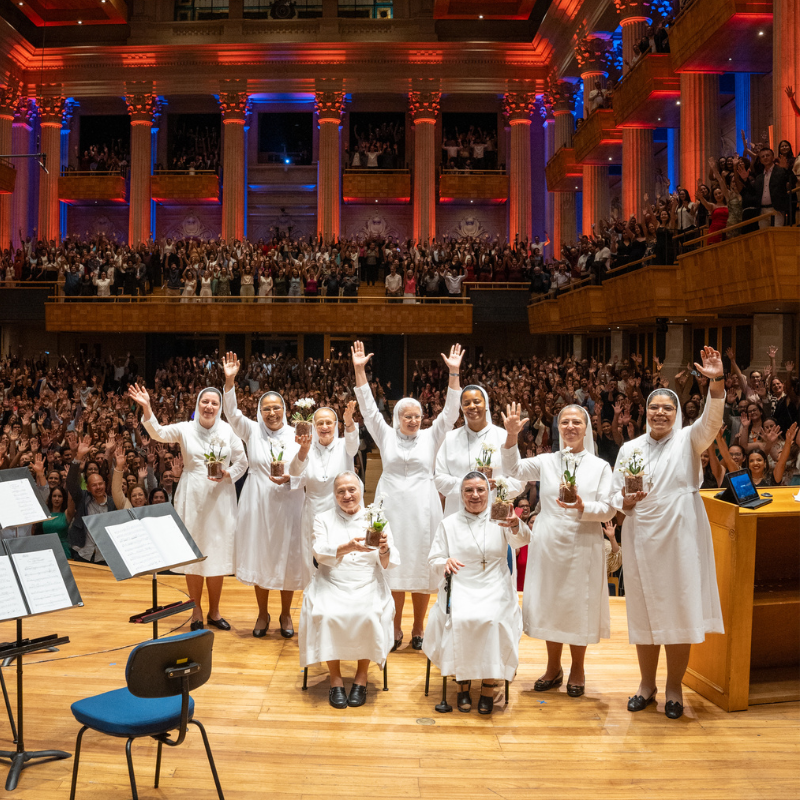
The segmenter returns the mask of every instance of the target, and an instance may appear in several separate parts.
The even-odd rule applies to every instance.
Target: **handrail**
[[[695,245],[706,240],[710,236],[720,236],[733,230],[737,230],[754,224],[777,215],[777,213],[773,210],[732,226],[721,229],[701,236],[691,240]],[[683,252],[680,257],[689,254]]]
[[[318,295],[313,297],[303,296],[271,296],[267,297],[234,295],[226,296],[202,296],[198,295],[184,296],[153,295],[145,296],[122,295],[102,296],[89,296],[73,295],[69,296],[48,297],[48,302],[57,302],[60,306],[66,301],[72,304],[79,302],[95,303],[99,301],[127,304],[176,305],[174,304],[199,305],[219,302],[224,303],[267,304],[322,304],[365,305],[369,306],[420,305],[442,305],[455,304],[463,306],[471,304],[467,297],[414,297],[415,303],[403,303],[404,297],[340,296],[330,297]]]
[[[499,169],[490,170],[486,169],[451,169],[441,168],[440,175],[470,176],[473,175],[506,175],[509,173],[505,170]]]
[[[11,280],[0,280],[0,289],[40,289],[51,288],[55,285],[63,282],[63,280],[21,281]]]
[[[493,290],[497,289],[512,290],[527,290],[530,285],[530,281],[463,281],[463,288],[472,288],[480,290]]]
[[[216,171],[212,169],[196,169],[192,170],[187,168],[185,169],[157,169],[153,171],[153,175],[217,175]]]
[[[61,177],[91,177],[104,176],[125,177],[125,172],[127,168],[118,168],[114,170],[101,169],[80,171],[79,170],[63,169],[60,174]]]
[[[410,174],[410,168],[400,168],[392,169],[376,167],[368,168],[370,167],[358,167],[354,168],[350,167],[344,167],[344,174],[364,174],[389,173]]]
[[[603,281],[607,279],[612,275],[616,277],[616,273],[623,274],[622,270],[631,270],[638,265],[644,265],[644,262],[649,261],[655,258],[655,254],[650,254],[636,261],[618,266],[611,269],[606,272],[603,277]],[[663,266],[672,266],[670,265],[660,265]]]

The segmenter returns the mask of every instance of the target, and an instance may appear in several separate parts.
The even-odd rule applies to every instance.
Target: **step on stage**
[[[728,713],[685,688],[686,713],[679,721],[666,720],[663,711],[664,671],[659,672],[659,705],[634,715],[626,711],[626,701],[639,685],[635,649],[627,644],[624,599],[611,598],[612,639],[588,649],[586,696],[574,700],[562,689],[538,695],[532,688],[545,666],[545,643],[522,636],[519,672],[505,709],[498,693],[492,717],[478,716],[476,690],[471,713],[436,714],[442,682],[433,668],[430,697],[424,698],[425,656],[410,648],[410,619],[404,619],[405,644],[389,657],[389,692],[381,692],[382,675],[372,664],[367,705],[338,711],[329,706],[327,673],[321,664],[309,668],[309,690],[303,693],[297,639],[283,640],[274,625],[264,640],[251,637],[257,610],[253,590],[230,578],[224,584],[222,611],[234,630],[216,633],[211,681],[194,694],[198,718],[206,725],[226,796],[230,800],[309,800],[313,798],[428,798],[432,800],[636,798],[781,800],[800,796],[800,702],[753,706],[746,712]],[[73,752],[79,726],[68,709],[76,699],[125,686],[124,670],[130,648],[150,636],[150,626],[129,624],[131,609],[145,608],[152,594],[149,577],[117,583],[107,568],[73,563],[72,569],[86,607],[59,612],[58,628],[69,632],[71,641],[56,653],[33,654],[26,659],[26,742],[32,749],[44,744]],[[198,800],[217,797],[199,734],[191,730],[183,746],[164,753],[160,789],[151,788],[157,745],[153,740],[137,740],[132,751],[142,799]],[[77,798],[111,800],[130,797],[123,741],[89,732],[84,738]],[[73,759],[41,764],[24,772],[13,798],[51,800],[68,797]],[[186,598],[182,576],[160,576],[159,602],[168,603]],[[26,637],[51,632],[53,616],[28,619]],[[188,613],[163,621],[160,634],[188,631]],[[0,749],[11,745],[10,729],[5,715],[0,715]],[[14,638],[14,623],[0,623],[0,642]],[[356,664],[344,664],[345,686],[349,690]],[[273,626],[279,617],[279,595],[271,596]],[[301,594],[296,593],[292,617],[298,628]],[[13,668],[4,670],[13,703]],[[455,704],[455,686],[450,684],[450,703]],[[565,685],[569,664],[565,651]]]

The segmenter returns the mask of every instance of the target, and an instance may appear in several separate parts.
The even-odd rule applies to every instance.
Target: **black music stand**
[[[29,640],[23,638],[23,618],[71,607],[84,605],[62,548],[59,538],[56,534],[0,540],[0,556],[7,593],[5,598],[9,605],[0,609],[0,620],[16,619],[16,642],[0,644],[0,658],[15,658],[17,682],[17,715],[16,750],[10,751],[0,750],[0,757],[12,761],[5,787],[6,791],[13,791],[16,787],[22,770],[38,759],[53,760],[69,758],[72,754],[58,750],[26,751],[24,744],[23,655],[47,648],[68,643],[70,637],[54,634]]]
[[[153,623],[153,639],[158,639],[158,620],[195,608],[194,600],[182,601],[159,607],[157,576],[158,572],[204,560],[206,556],[202,554],[170,502],[160,504],[120,510],[84,517],[84,524],[117,581],[152,574],[152,607],[129,618],[132,623]],[[150,561],[144,569],[137,569],[130,548],[131,543],[135,546],[137,542],[157,551],[158,558]],[[115,527],[137,521],[143,524],[135,533],[136,541],[132,542],[128,538],[128,547],[124,546],[115,536]],[[146,528],[148,520],[160,521],[162,526],[157,536],[151,535]],[[162,549],[171,535],[173,548]],[[173,524],[163,527],[164,518],[169,518]],[[181,554],[187,557],[177,557],[172,554]]]

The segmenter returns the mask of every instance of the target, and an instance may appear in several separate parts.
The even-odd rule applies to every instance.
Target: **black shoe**
[[[412,649],[416,650],[421,651],[423,646],[423,636],[412,636],[411,645]]]
[[[284,628],[282,622],[282,615],[279,619],[280,629],[280,633],[283,638],[291,638],[294,636],[295,632],[292,625],[291,617],[289,617],[289,628]]]
[[[551,689],[560,687],[563,682],[563,670],[559,670],[559,673],[551,680],[546,680],[541,678],[536,681],[534,685],[534,691],[539,692],[547,691]]]
[[[367,685],[360,685],[353,683],[347,702],[350,707],[358,707],[364,705],[367,695]]]
[[[217,621],[208,616],[207,619],[208,626],[212,626],[224,631],[228,631],[231,630],[231,626],[225,619],[220,617]]]
[[[463,682],[459,684],[462,688],[466,684],[467,689],[458,692],[457,699],[457,707],[459,711],[466,713],[470,712],[472,707],[470,694],[471,682]]]
[[[656,702],[657,689],[655,689],[649,698],[645,698],[641,695],[637,695],[630,697],[627,706],[628,712],[635,712],[642,711],[650,705]]]
[[[482,694],[480,695],[478,707],[478,713],[484,715],[488,715],[492,713],[493,707],[493,694],[486,696]]]
[[[390,652],[395,652],[403,641],[403,633],[401,630],[399,637],[394,640],[394,644]]]
[[[204,630],[204,624],[202,620],[193,620],[190,626],[190,630],[193,631]]]
[[[348,703],[348,699],[343,687],[332,687],[329,691],[329,702],[332,707],[339,709],[343,709],[347,707]]]
[[[584,685],[576,685],[567,683],[567,693],[570,697],[574,697],[576,698],[584,695],[585,687]]]
[[[667,718],[674,719],[679,719],[683,714],[684,708],[682,703],[675,701],[667,701],[665,707],[665,714]]]
[[[266,626],[262,629],[254,628],[252,632],[253,637],[257,638],[261,638],[265,637],[269,627],[271,618],[269,614],[268,614]]]

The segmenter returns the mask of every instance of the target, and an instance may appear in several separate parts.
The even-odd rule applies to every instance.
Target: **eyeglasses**
[[[402,419],[406,421],[418,421],[422,419],[421,415],[403,415]]]

